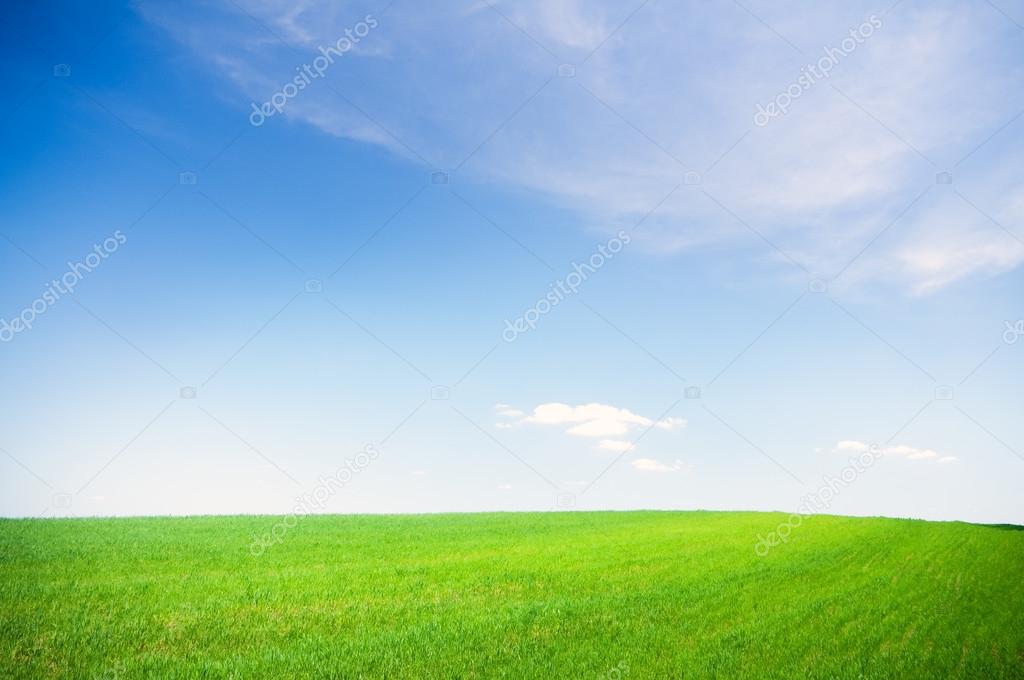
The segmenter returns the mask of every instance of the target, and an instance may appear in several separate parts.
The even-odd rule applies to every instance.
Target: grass
[[[785,545],[775,546],[765,558],[755,555],[756,536],[774,530],[786,517],[773,513],[603,512],[402,516],[308,516],[258,558],[248,551],[253,534],[265,534],[280,517],[246,517],[32,520],[0,520],[0,677],[157,678],[622,678],[1024,678],[1024,532],[1018,527],[820,516],[807,518]]]

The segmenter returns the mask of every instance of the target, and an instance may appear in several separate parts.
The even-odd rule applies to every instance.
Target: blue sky
[[[874,451],[879,460],[842,487],[828,512],[1022,523],[1024,326],[1024,190],[1020,172],[1024,141],[1024,2],[680,3],[538,2],[229,2],[72,4],[6,7],[0,67],[7,85],[0,129],[0,359],[7,385],[0,417],[0,514],[10,516],[283,513],[367,445],[380,453],[321,508],[332,513],[628,508],[795,509],[861,452]],[[534,324],[510,341],[505,328],[525,316]],[[585,280],[564,286],[589,261]],[[53,288],[67,274],[74,292]],[[253,124],[253,109],[273,113]]]

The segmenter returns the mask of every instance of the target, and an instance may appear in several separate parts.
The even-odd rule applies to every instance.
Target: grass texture
[[[305,516],[256,557],[250,549],[254,535],[264,535],[283,518],[262,516],[173,518],[0,520],[0,678],[582,678],[614,680],[657,678],[1024,678],[1024,532],[1018,527],[868,518],[808,517],[763,558],[754,550],[760,536],[775,530],[787,517],[775,513],[715,512],[582,512],[390,516]]]

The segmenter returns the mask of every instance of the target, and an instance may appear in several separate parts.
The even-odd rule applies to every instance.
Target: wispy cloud
[[[671,464],[667,464],[654,459],[646,458],[639,458],[632,461],[631,464],[634,469],[647,472],[677,472],[691,469],[692,466],[683,462],[678,459]]]
[[[660,253],[726,244],[789,270],[793,262],[824,278],[843,272],[834,287],[885,286],[923,296],[970,277],[998,275],[1024,263],[1024,244],[992,221],[1015,228],[1024,218],[1024,190],[1011,170],[1022,160],[1021,120],[990,143],[982,144],[1024,107],[1024,52],[1017,27],[984,3],[902,3],[884,16],[883,25],[784,116],[761,129],[751,122],[755,109],[800,74],[797,69],[879,10],[873,4],[756,7],[758,13],[780,33],[799,43],[801,54],[733,3],[648,3],[616,31],[633,8],[608,1],[532,0],[525,2],[464,3],[445,8],[407,3],[393,5],[327,86],[311,88],[284,113],[288,119],[317,127],[328,134],[380,145],[411,159],[409,148],[439,167],[456,167],[468,179],[530,189],[577,211],[583,222],[610,231],[635,222],[688,175],[700,178],[660,206],[637,239],[641,246]],[[169,30],[247,97],[261,101],[296,64],[296,56],[256,23],[240,20],[238,6],[290,43],[309,50],[334,40],[369,7],[354,3],[251,1],[171,13],[152,2],[142,3],[144,15]],[[578,64],[575,77],[553,79],[559,60]],[[953,184],[936,186],[936,174],[952,170]],[[188,20],[196,12],[206,12],[206,22]],[[340,88],[358,109],[338,99]]]
[[[523,411],[506,404],[500,403],[495,404],[495,411],[498,416],[509,418],[517,418],[526,415]]]
[[[882,456],[900,458],[916,461],[923,461],[928,460],[941,463],[950,463],[959,460],[954,456],[942,455],[931,449],[923,449],[902,444],[881,446],[873,445],[857,440],[841,440],[833,447],[833,452],[846,454],[871,452]]]

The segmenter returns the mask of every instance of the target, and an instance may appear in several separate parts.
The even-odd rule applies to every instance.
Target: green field
[[[153,678],[642,678],[1023,678],[1024,669],[1024,533],[1019,527],[817,516],[808,519],[765,557],[755,555],[757,536],[774,530],[786,517],[769,513],[656,512],[396,516],[308,516],[257,557],[250,553],[252,536],[267,533],[280,517],[244,517],[48,520],[0,520],[0,677]]]

